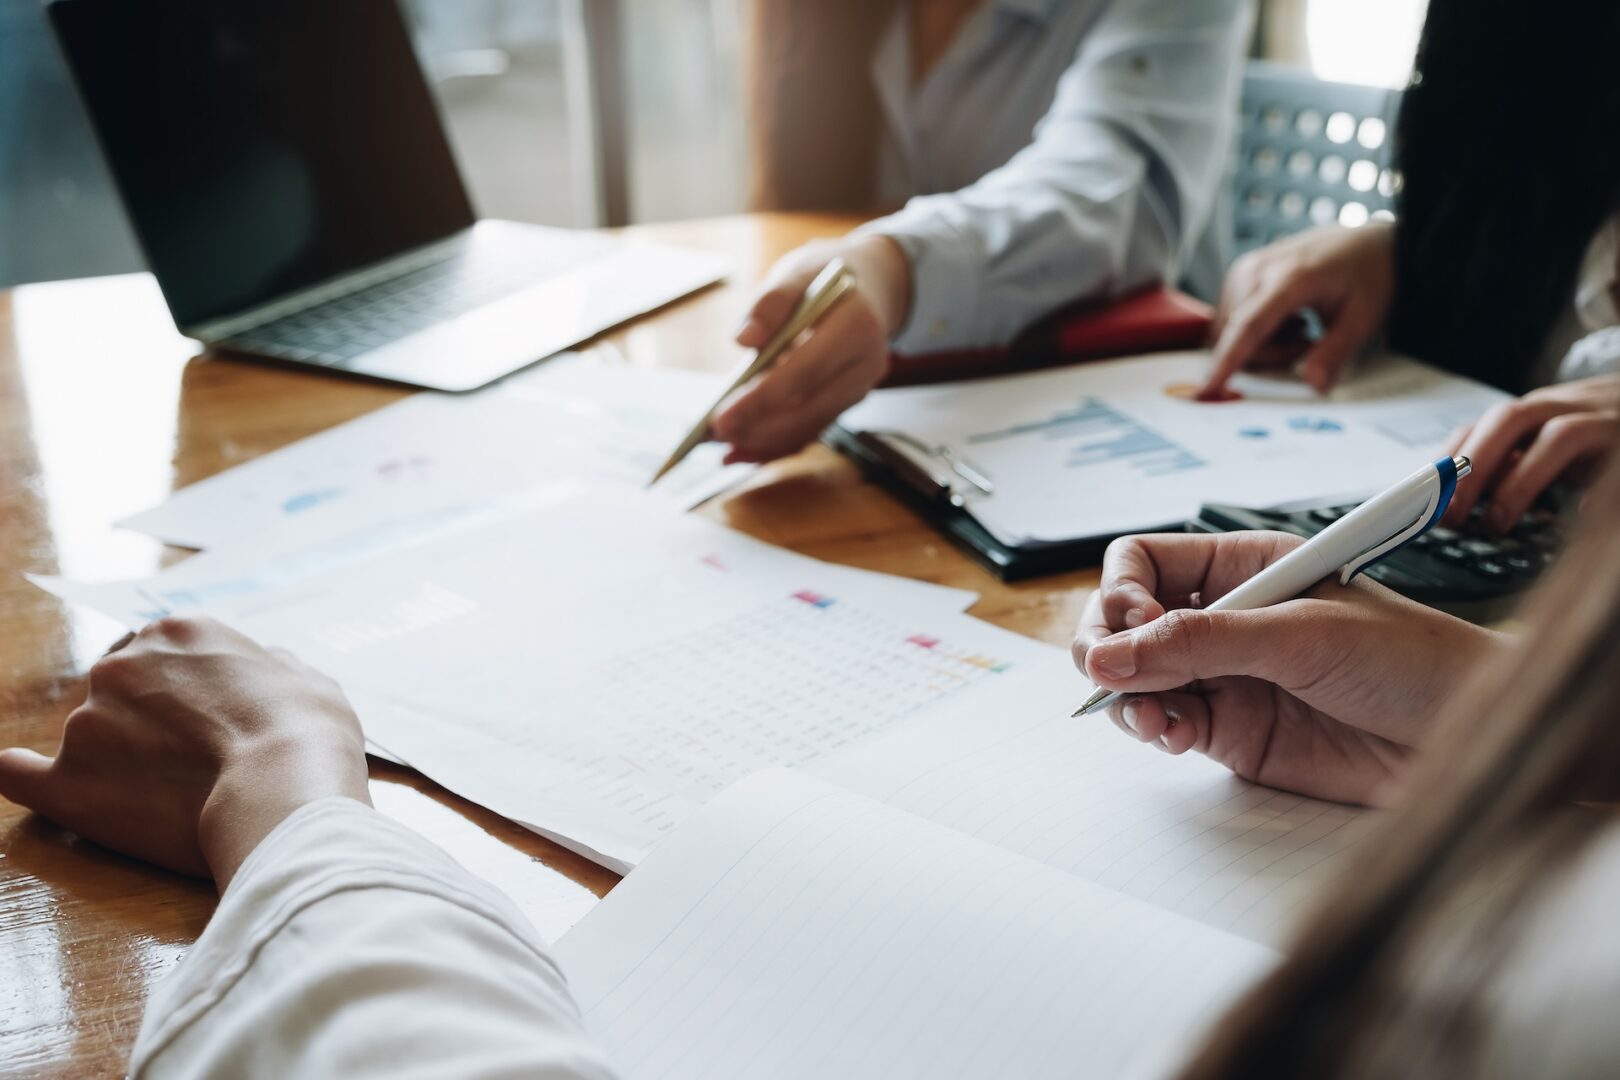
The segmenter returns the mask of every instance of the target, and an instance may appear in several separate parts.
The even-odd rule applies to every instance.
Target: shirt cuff
[[[1557,381],[1561,383],[1620,373],[1620,326],[1614,326],[1592,332],[1581,338],[1572,345],[1560,364],[1557,374]]]
[[[148,1006],[131,1064],[131,1076],[216,1006],[249,971],[262,947],[305,910],[336,894],[359,889],[397,889],[441,898],[494,923],[510,937],[514,947],[528,950],[537,962],[556,972],[556,965],[530,923],[498,889],[467,872],[446,853],[405,826],[352,799],[332,796],[301,807],[278,825],[243,862],[204,933],[175,972],[156,988]]]
[[[911,306],[907,319],[891,339],[892,350],[903,355],[919,355],[979,345],[996,345],[1004,342],[975,340],[981,325],[978,311],[981,271],[972,254],[974,243],[937,211],[934,203],[949,196],[927,196],[912,199],[901,211],[858,228],[855,236],[883,235],[898,244],[911,266]]]

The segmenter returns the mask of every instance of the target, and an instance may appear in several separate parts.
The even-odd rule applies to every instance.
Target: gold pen
[[[766,343],[732,380],[725,390],[657,471],[649,483],[655,483],[682,461],[698,446],[709,439],[715,411],[734,391],[769,367],[796,338],[822,318],[842,297],[856,286],[856,275],[841,258],[835,258],[814,278],[788,320]]]

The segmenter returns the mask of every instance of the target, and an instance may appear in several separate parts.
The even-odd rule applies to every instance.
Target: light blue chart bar
[[[1085,398],[1075,407],[1057,413],[1043,420],[1027,422],[999,430],[972,435],[966,441],[977,445],[1029,436],[1068,444],[1066,465],[1071,468],[1082,468],[1118,462],[1134,467],[1143,477],[1158,477],[1206,466],[1206,462],[1181,446],[1094,398]]]

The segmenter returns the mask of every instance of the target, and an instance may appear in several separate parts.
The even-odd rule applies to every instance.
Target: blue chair
[[[1233,254],[1237,255],[1309,227],[1336,222],[1353,227],[1391,217],[1398,180],[1391,167],[1393,132],[1401,91],[1326,82],[1282,65],[1254,61],[1246,74],[1241,103],[1240,147],[1234,177]]]

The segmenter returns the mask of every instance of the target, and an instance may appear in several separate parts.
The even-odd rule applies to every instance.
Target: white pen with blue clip
[[[1242,611],[1270,607],[1295,598],[1327,577],[1337,574],[1341,584],[1347,584],[1361,571],[1435,525],[1446,510],[1458,481],[1472,470],[1468,457],[1444,457],[1362,504],[1252,578],[1210,604],[1208,611]],[[1081,716],[1100,709],[1124,695],[1099,688],[1073,716]]]

